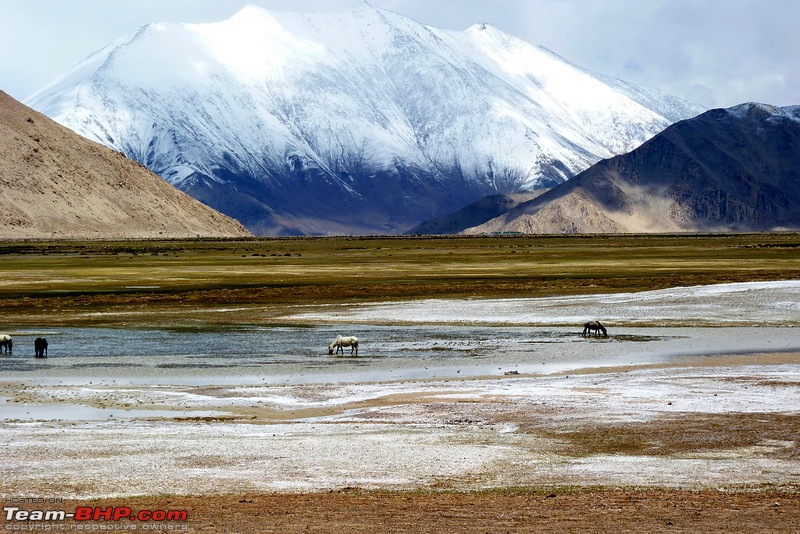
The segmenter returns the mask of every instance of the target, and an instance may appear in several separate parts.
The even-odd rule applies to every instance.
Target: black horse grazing
[[[0,351],[8,353],[12,352],[13,341],[11,336],[7,334],[0,334]]]
[[[591,332],[594,331],[596,335],[600,335],[601,330],[604,337],[609,337],[606,328],[598,321],[590,321],[584,324],[584,329],[582,335],[584,336],[591,335]]]
[[[47,353],[48,343],[46,339],[40,337],[35,339],[34,343],[35,347],[35,358],[47,358]]]

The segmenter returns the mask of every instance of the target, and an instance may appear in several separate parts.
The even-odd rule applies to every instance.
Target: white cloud
[[[488,22],[531,43],[547,47],[573,63],[593,71],[666,90],[709,106],[731,106],[748,100],[780,105],[800,104],[800,35],[795,26],[800,17],[800,2],[776,0],[370,0],[373,5],[395,11],[432,26],[460,30],[479,22]],[[0,88],[22,100],[99,48],[149,22],[210,22],[227,18],[249,2],[271,9],[331,10],[348,8],[360,0],[95,0],[67,1],[37,0],[0,0]]]

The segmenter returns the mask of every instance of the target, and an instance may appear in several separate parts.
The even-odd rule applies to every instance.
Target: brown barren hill
[[[82,137],[0,91],[0,239],[19,238],[106,238],[235,237],[252,235],[241,224],[203,204],[175,188],[144,167],[120,154]]]

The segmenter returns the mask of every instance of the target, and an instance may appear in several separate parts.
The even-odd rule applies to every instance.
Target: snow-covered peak
[[[790,119],[796,121],[800,121],[800,105],[793,106],[788,106],[781,108],[784,115]]]
[[[28,100],[28,104],[78,132],[140,161],[173,183],[187,188],[201,180],[225,184],[244,176],[258,183],[278,183],[304,176],[322,176],[357,198],[401,188],[379,188],[359,182],[384,173],[418,176],[413,180],[463,184],[464,197],[485,192],[514,192],[564,181],[598,160],[634,148],[675,120],[701,111],[688,105],[668,118],[659,111],[673,105],[656,93],[593,75],[545,49],[531,45],[488,24],[477,24],[464,31],[441,30],[364,2],[340,12],[271,11],[250,4],[224,21],[202,24],[150,24],[110,45]],[[446,184],[440,194],[448,197]]]
[[[738,120],[749,120],[753,121],[774,120],[788,120],[800,122],[800,106],[795,106],[779,107],[767,104],[755,102],[748,102],[728,108],[720,110],[711,110],[715,113],[725,113]]]
[[[228,20],[219,23],[190,25],[185,26],[194,36],[204,51],[220,65],[221,69],[243,80],[264,81],[280,75],[285,69],[290,69],[293,63],[305,64],[324,59],[326,52],[324,45],[308,36],[297,36],[295,32],[289,31],[276,16],[258,6],[248,5]],[[200,64],[196,64],[196,68],[205,68]]]

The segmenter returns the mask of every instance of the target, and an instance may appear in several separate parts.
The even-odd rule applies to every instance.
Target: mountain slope
[[[566,183],[482,225],[469,229],[466,233],[504,232],[546,233],[744,231],[800,230],[800,106],[779,108],[762,104],[749,103],[726,109],[711,110],[695,118],[676,123],[632,152],[600,162]]]
[[[83,238],[134,238],[157,237],[240,236],[251,235],[240,224],[182,193],[142,166],[109,149],[81,137],[0,91],[0,225],[0,238],[33,238],[56,237]]]
[[[547,190],[541,190],[535,192],[504,195],[492,195],[484,197],[451,214],[429,220],[411,229],[406,233],[417,235],[446,234],[457,234],[467,229],[484,223],[545,192]]]
[[[598,160],[630,150],[678,119],[695,115],[701,109],[668,95],[597,77],[546,50],[529,45],[488,25],[476,25],[463,32],[442,31],[364,3],[348,11],[329,13],[279,12],[248,6],[228,20],[212,24],[151,24],[98,52],[60,80],[31,97],[27,103],[61,123],[144,164],[176,186],[243,222],[249,229],[261,234],[397,233],[487,195],[549,187],[565,181]]]

